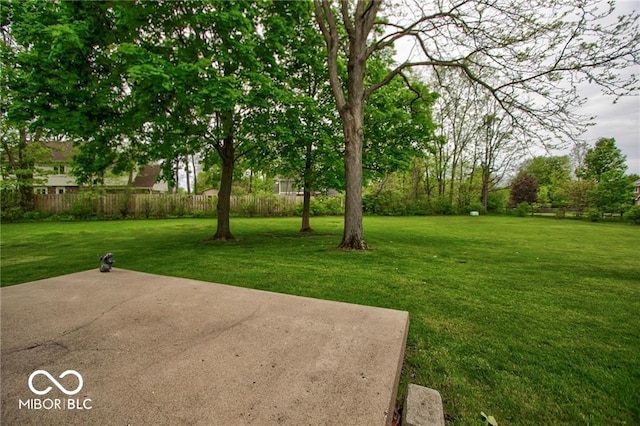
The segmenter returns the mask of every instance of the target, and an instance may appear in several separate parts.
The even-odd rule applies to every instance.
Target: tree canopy
[[[463,0],[385,2],[381,0],[287,1],[88,2],[4,1],[2,11],[2,146],[4,158],[26,158],[4,174],[16,175],[27,198],[32,165],[29,143],[57,134],[76,142],[75,172],[80,182],[99,183],[107,170],[129,171],[153,161],[161,162],[166,180],[175,181],[177,164],[199,161],[205,166],[220,165],[217,227],[213,239],[233,239],[229,222],[229,203],[235,167],[242,158],[250,167],[294,176],[303,184],[306,192],[331,186],[345,190],[344,230],[340,248],[367,249],[362,222],[362,187],[367,181],[408,169],[416,176],[414,189],[423,181],[428,197],[436,180],[438,200],[453,203],[456,186],[458,205],[471,202],[469,193],[476,191],[484,209],[517,158],[530,149],[576,141],[587,122],[574,113],[583,101],[576,88],[587,81],[599,85],[606,94],[622,96],[638,92],[638,79],[627,70],[639,63],[640,41],[637,13],[616,16],[614,2],[554,0],[494,2]],[[623,160],[605,139],[585,155],[581,177],[611,182]],[[395,49],[400,41],[411,51],[400,56]],[[554,185],[538,175],[540,188]]]
[[[575,116],[574,109],[582,101],[577,95],[577,84],[586,79],[601,85],[607,94],[624,95],[637,90],[635,76],[622,76],[619,71],[638,64],[640,34],[637,30],[638,15],[621,16],[613,22],[606,20],[614,12],[612,3],[605,7],[597,2],[545,1],[518,0],[506,3],[477,1],[437,1],[404,3],[404,10],[385,8],[382,0],[334,1],[314,0],[316,18],[327,47],[328,77],[332,87],[336,106],[341,118],[345,140],[346,203],[344,232],[341,248],[366,249],[362,220],[362,174],[364,105],[373,93],[412,68],[425,67],[437,73],[443,69],[457,69],[474,89],[488,93],[511,119],[511,125],[528,132],[533,126],[572,138],[579,134],[580,122]],[[418,55],[400,63],[375,81],[365,80],[368,62],[375,53],[391,48],[400,39],[411,39]],[[346,63],[347,73],[343,76],[340,72],[341,63]]]

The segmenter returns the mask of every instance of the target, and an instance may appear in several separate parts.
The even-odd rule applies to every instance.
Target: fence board
[[[50,214],[67,214],[77,216],[94,216],[157,217],[195,215],[216,216],[217,197],[202,195],[170,194],[147,194],[111,193],[99,195],[79,192],[80,193],[50,194],[35,194],[35,209]],[[261,216],[290,215],[296,212],[297,207],[302,201],[301,197],[280,195],[264,196],[245,195],[231,197],[231,214],[245,216]]]

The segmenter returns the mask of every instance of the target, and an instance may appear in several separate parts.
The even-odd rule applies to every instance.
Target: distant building
[[[69,192],[78,192],[88,187],[77,184],[75,177],[71,175],[74,148],[72,142],[49,142],[45,144],[51,151],[51,161],[44,161],[36,165],[34,192],[38,194],[63,194]],[[105,178],[102,187],[108,190],[115,191],[133,188],[134,191],[139,192],[159,193],[168,192],[169,188],[166,181],[158,181],[161,170],[159,165],[149,164],[136,171],[134,170],[131,174],[115,175],[111,174]]]
[[[210,188],[201,192],[200,195],[202,195],[210,197],[214,197],[218,196],[218,194],[219,190],[214,188]]]
[[[634,183],[635,185],[635,203],[636,205],[640,205],[640,180],[638,180]]]
[[[275,177],[275,183],[273,188],[273,192],[280,195],[303,195],[304,191],[303,188],[296,188],[294,179],[279,177]]]

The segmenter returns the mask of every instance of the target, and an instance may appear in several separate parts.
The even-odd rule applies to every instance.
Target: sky
[[[640,96],[628,97],[620,99],[613,105],[613,97],[596,94],[589,97],[588,101],[579,111],[585,115],[597,117],[595,121],[596,125],[590,128],[584,136],[585,140],[592,146],[600,137],[614,138],[617,146],[626,157],[627,161],[627,173],[640,174]]]
[[[621,98],[614,104],[615,97],[601,95],[599,87],[594,86],[584,86],[581,91],[584,96],[588,98],[587,102],[578,112],[586,116],[596,116],[595,121],[596,125],[590,128],[584,136],[585,140],[592,145],[601,137],[614,138],[617,146],[627,158],[627,173],[640,174],[640,95]],[[628,14],[634,11],[640,12],[640,2],[636,0],[617,0],[616,9],[620,14]],[[640,66],[636,66],[629,70],[629,74],[640,75]]]
[[[587,98],[587,102],[581,107],[575,110],[578,115],[588,117],[595,117],[594,123],[582,137],[592,147],[599,138],[614,138],[617,146],[626,157],[627,169],[628,174],[634,173],[640,175],[640,93],[635,96],[631,96],[620,98],[614,103],[615,97],[603,95],[600,88],[596,85],[589,85],[585,84],[579,88],[579,93],[582,97]],[[628,14],[634,11],[640,12],[640,0],[617,0],[614,14]],[[406,58],[406,47],[396,43],[396,49],[398,49],[397,59]],[[637,65],[631,69],[626,69],[624,73],[640,75],[640,66]],[[550,153],[554,155],[564,155],[568,152]]]

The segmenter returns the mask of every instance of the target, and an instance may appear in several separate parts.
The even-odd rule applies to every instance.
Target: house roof
[[[160,175],[161,169],[159,165],[147,165],[138,173],[133,182],[133,187],[140,188],[152,188],[156,182],[158,176]]]
[[[73,159],[74,149],[72,142],[67,142],[49,141],[45,142],[45,146],[51,149],[51,160],[54,162],[69,162]]]

